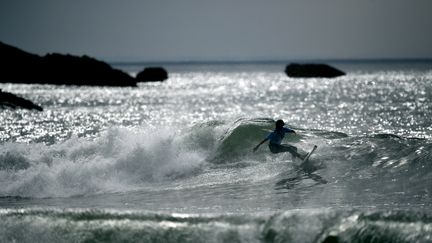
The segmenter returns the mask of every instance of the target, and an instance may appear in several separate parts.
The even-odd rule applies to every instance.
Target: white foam
[[[63,197],[86,194],[135,190],[149,184],[172,180],[181,176],[185,176],[199,169],[205,160],[205,156],[200,152],[189,149],[183,145],[185,141],[173,131],[160,129],[137,129],[113,128],[102,134],[99,138],[92,140],[74,137],[62,143],[49,146],[41,144],[29,144],[7,143],[0,146],[0,196],[45,197]]]

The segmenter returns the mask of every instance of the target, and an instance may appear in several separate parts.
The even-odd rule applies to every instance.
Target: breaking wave
[[[206,173],[215,168],[237,165],[241,168],[264,163],[272,163],[282,160],[292,161],[291,156],[270,154],[264,144],[257,153],[252,153],[252,148],[272,129],[274,121],[270,119],[240,119],[236,121],[216,121],[199,124],[177,131],[166,129],[138,129],[112,128],[95,139],[88,139],[75,137],[61,143],[50,145],[39,143],[26,144],[7,142],[0,145],[0,197],[60,197],[128,191],[160,186]],[[305,154],[316,143],[318,148],[311,162],[323,165],[322,175],[337,181],[346,181],[365,180],[369,183],[379,185],[384,182],[393,182],[389,184],[413,189],[408,191],[415,191],[428,181],[432,174],[431,155],[432,143],[426,139],[405,138],[390,134],[377,134],[370,136],[352,136],[339,132],[326,131],[295,128],[300,135],[287,137],[286,141],[295,145]],[[430,193],[422,191],[422,195]]]

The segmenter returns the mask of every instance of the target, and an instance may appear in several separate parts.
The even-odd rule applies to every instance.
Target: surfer
[[[285,135],[285,133],[295,133],[295,131],[289,128],[284,127],[285,124],[283,120],[277,120],[275,124],[275,129],[273,132],[269,133],[267,137],[263,140],[255,147],[253,149],[254,153],[264,142],[269,141],[268,145],[271,152],[274,153],[288,152],[290,153],[295,157],[299,157],[297,158],[303,159],[304,156],[300,155],[297,151],[297,147],[291,145],[285,144],[281,144],[282,141]]]

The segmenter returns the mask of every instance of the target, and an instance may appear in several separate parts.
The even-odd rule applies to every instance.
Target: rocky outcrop
[[[166,70],[164,68],[160,67],[150,67],[146,68],[137,74],[136,78],[138,82],[146,82],[163,81],[167,79],[168,79],[168,74]]]
[[[136,86],[136,80],[127,74],[119,70],[114,69],[106,63],[84,55],[80,57],[71,55],[53,54],[49,54],[44,56],[40,56],[25,52],[19,49],[0,42],[0,82],[7,83],[33,83],[67,85],[81,85],[104,86]]]
[[[310,78],[315,77],[332,78],[345,75],[345,73],[335,68],[325,64],[298,64],[294,63],[286,66],[285,71],[285,72],[289,77],[293,77]]]
[[[26,99],[19,97],[13,94],[8,92],[3,92],[0,88],[0,108],[13,108],[11,109],[22,108],[32,110],[34,109],[40,111],[44,110],[43,109],[43,108]]]

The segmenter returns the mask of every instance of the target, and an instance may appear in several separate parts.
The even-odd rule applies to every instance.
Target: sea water
[[[254,64],[168,64],[169,78],[166,82],[142,83],[135,88],[0,84],[1,89],[29,99],[44,108],[43,112],[20,110],[0,110],[0,242],[352,242],[432,242],[432,62],[340,62],[333,65],[347,72],[346,76],[333,79],[319,78],[289,78],[283,73],[284,63]],[[254,154],[251,149],[272,130],[276,119],[282,119],[298,134],[286,136],[284,142],[296,146],[301,153],[307,153],[315,145],[319,146],[310,159],[307,171],[291,154],[271,154],[265,144]],[[115,66],[133,74],[143,67],[137,64]]]

